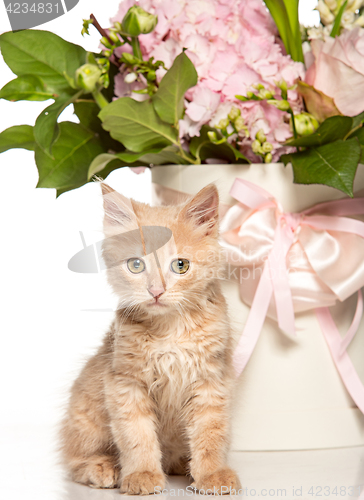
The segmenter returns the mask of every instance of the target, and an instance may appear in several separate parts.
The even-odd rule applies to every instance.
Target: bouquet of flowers
[[[136,6],[133,0],[123,0],[109,30],[103,29],[94,16],[84,21],[83,33],[87,34],[92,25],[101,33],[101,53],[89,53],[49,32],[33,30],[3,33],[0,37],[0,48],[5,61],[17,77],[0,89],[0,98],[11,100],[55,101],[38,116],[34,127],[21,125],[9,128],[0,134],[0,152],[17,147],[34,150],[39,174],[38,187],[57,188],[57,195],[87,183],[96,174],[104,178],[115,168],[177,164],[237,163],[257,163],[279,161],[292,164],[295,183],[326,184],[352,196],[354,179],[364,146],[364,57],[363,0],[318,0],[321,24],[318,28],[303,28],[298,21],[298,0],[200,0],[140,0]],[[58,122],[59,114],[71,104],[80,123]]]

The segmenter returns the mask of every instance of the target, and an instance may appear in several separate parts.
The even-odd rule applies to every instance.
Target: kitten
[[[216,275],[221,268],[218,238],[218,192],[214,185],[207,186],[185,205],[152,208],[145,204],[128,200],[102,182],[104,205],[104,233],[103,254],[109,282],[121,301],[114,320],[97,353],[88,362],[74,384],[66,417],[62,423],[61,436],[63,458],[73,480],[98,488],[120,487],[122,493],[133,494],[159,493],[165,486],[166,474],[189,474],[194,480],[193,486],[200,490],[220,492],[221,486],[237,490],[240,482],[235,472],[226,465],[229,437],[231,396],[234,378],[230,329],[227,316],[227,307]]]

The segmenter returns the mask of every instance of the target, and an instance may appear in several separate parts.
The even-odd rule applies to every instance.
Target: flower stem
[[[138,37],[131,37],[131,44],[133,51],[134,56],[139,59],[141,60],[143,59],[142,55],[139,41]]]
[[[101,109],[108,105],[109,103],[107,100],[100,91],[101,90],[94,90],[96,91],[92,92],[93,97],[100,108]]]
[[[298,137],[295,124],[295,119],[294,114],[291,108],[288,111],[291,116],[292,120],[292,125],[294,137],[296,140]]]
[[[112,40],[109,37],[106,31],[101,27],[96,18],[92,13],[90,16],[90,19],[92,19],[93,23],[92,23],[102,36],[106,37],[111,44],[113,44]]]
[[[192,164],[197,164],[195,165],[202,163],[197,159],[194,160],[193,158],[186,154],[182,147],[180,143],[178,144],[180,156],[185,160]]]
[[[344,141],[348,139],[352,134],[358,130],[363,127],[363,123],[361,121],[361,123],[352,129],[347,133],[343,139]]]

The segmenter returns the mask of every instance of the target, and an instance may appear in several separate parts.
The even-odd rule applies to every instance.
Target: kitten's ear
[[[197,227],[201,226],[205,226],[206,230],[206,235],[208,234],[217,233],[218,226],[219,195],[216,187],[214,184],[210,184],[198,192],[185,206],[182,210],[180,216],[188,219],[192,219]]]
[[[131,201],[102,181],[101,186],[103,198],[104,214],[104,228],[110,227],[115,228],[129,225],[136,221],[136,218]]]

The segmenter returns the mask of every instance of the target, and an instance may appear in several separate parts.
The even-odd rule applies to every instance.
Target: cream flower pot
[[[296,313],[297,338],[291,338],[281,332],[274,320],[266,319],[256,347],[245,369],[238,382],[233,419],[232,450],[271,450],[312,449],[364,445],[364,416],[356,406],[343,384],[335,366],[314,312]],[[343,198],[343,194],[329,187],[317,185],[306,186],[293,184],[292,169],[279,164],[162,166],[152,167],[152,179],[153,183],[186,193],[193,194],[210,182],[215,182],[221,194],[221,202],[231,205],[237,203],[228,194],[234,180],[239,177],[259,185],[272,194],[281,204],[285,212],[299,212],[321,202]],[[237,341],[242,333],[250,308],[241,301],[237,284],[232,281],[223,281],[223,291],[228,301],[231,318]],[[360,327],[347,352],[360,378],[364,384],[364,317]],[[357,304],[354,296],[330,309],[340,332],[344,335],[350,324]],[[355,192],[364,191],[364,169],[359,167],[355,183]]]

